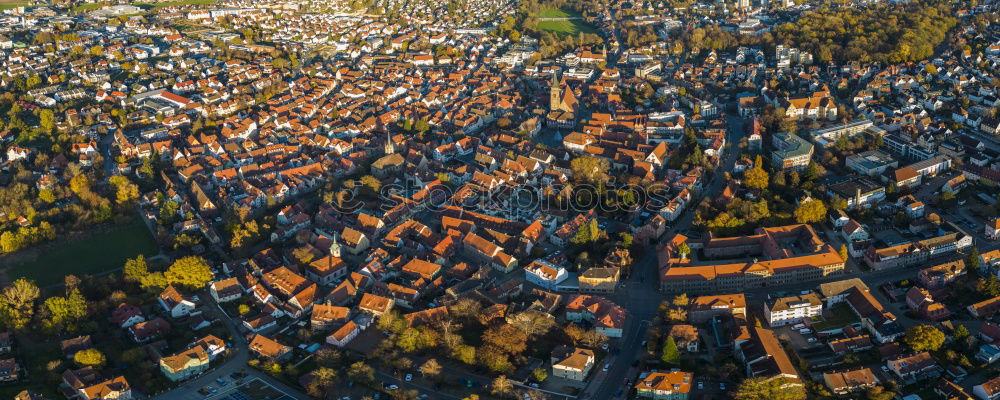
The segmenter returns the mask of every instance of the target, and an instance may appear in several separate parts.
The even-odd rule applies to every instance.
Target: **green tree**
[[[103,353],[96,349],[85,349],[77,352],[74,356],[74,360],[78,365],[85,366],[100,367],[106,362],[106,358]]]
[[[196,256],[190,256],[176,260],[168,269],[164,275],[169,283],[184,286],[191,289],[198,289],[203,287],[214,277],[210,267],[203,258]]]
[[[351,379],[359,382],[368,383],[374,382],[374,369],[363,361],[359,361],[349,366],[347,374]]]
[[[548,376],[547,370],[543,368],[537,368],[533,370],[532,374],[534,379],[539,382],[542,382],[546,380]]]
[[[945,340],[945,335],[935,327],[930,325],[923,324],[908,328],[902,341],[915,351],[934,351],[938,350]]]
[[[970,251],[969,255],[966,259],[966,265],[969,270],[976,271],[980,268],[981,260],[980,254],[978,248],[974,246]]]
[[[959,325],[954,329],[953,336],[956,341],[961,341],[970,336],[971,334],[967,327],[961,324],[957,324]]]
[[[39,123],[41,127],[46,133],[50,133],[54,130],[55,122],[55,118],[54,114],[51,110],[47,109],[41,109],[39,112]]]
[[[794,213],[796,221],[800,223],[816,223],[822,221],[826,214],[826,208],[822,201],[810,199],[801,203]]]
[[[807,397],[805,389],[801,383],[786,377],[767,378],[761,377],[755,377],[744,380],[737,388],[733,397],[737,400],[805,400]]]
[[[673,336],[668,336],[662,350],[661,360],[666,363],[676,365],[680,362],[680,353]]]

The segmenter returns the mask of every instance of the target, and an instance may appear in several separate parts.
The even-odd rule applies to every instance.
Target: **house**
[[[114,324],[122,328],[127,328],[146,320],[140,308],[136,306],[125,303],[122,303],[113,310],[109,320]]]
[[[171,330],[171,325],[166,320],[161,317],[158,317],[149,321],[140,322],[130,327],[129,329],[134,340],[139,343],[146,343],[155,338]]]
[[[808,166],[814,150],[813,144],[794,134],[788,133],[775,133],[772,137],[772,143],[775,149],[771,154],[771,160],[773,165],[778,169],[783,170],[790,169],[801,170]]]
[[[580,273],[578,277],[579,285],[579,291],[582,293],[610,293],[614,292],[618,285],[621,273],[621,269],[616,267],[592,267]]]
[[[905,298],[908,307],[918,313],[923,319],[935,321],[944,319],[949,317],[950,313],[946,306],[935,301],[930,293],[925,289],[913,285],[906,293]]]
[[[593,351],[588,349],[578,348],[563,346],[558,346],[553,351],[550,357],[552,366],[552,374],[557,377],[580,382],[584,381],[595,363],[595,355]]]
[[[348,322],[335,331],[326,338],[326,342],[332,345],[343,348],[360,333],[361,329],[354,321],[348,321]]]
[[[361,311],[377,317],[389,312],[392,308],[395,302],[394,298],[389,298],[368,293],[365,293],[362,297],[358,307]]]
[[[994,218],[988,222],[984,224],[985,228],[984,234],[988,239],[995,240],[1000,239],[1000,218]]]
[[[694,325],[679,324],[675,325],[672,325],[667,333],[668,336],[673,338],[678,348],[690,352],[697,352],[699,348],[699,337],[698,330]]]
[[[965,261],[960,259],[954,261],[925,268],[920,270],[917,275],[918,282],[924,287],[930,290],[940,289],[966,274]]]
[[[178,353],[170,356],[162,357],[159,362],[161,372],[172,382],[182,381],[201,374],[209,368],[210,360],[209,354],[200,346],[196,346]]]
[[[862,225],[853,219],[850,219],[841,229],[841,234],[847,243],[858,241],[865,241],[870,239],[870,235],[864,228]]]
[[[219,355],[225,352],[227,349],[226,343],[219,338],[213,335],[208,335],[192,343],[190,347],[201,347],[208,355],[210,360],[214,360]]]
[[[695,324],[701,324],[706,322],[715,316],[721,315],[746,314],[746,300],[744,294],[732,294],[701,296],[694,298],[691,302],[688,309],[688,322]]]
[[[525,275],[525,279],[529,282],[548,290],[554,290],[558,284],[566,280],[568,276],[567,271],[563,268],[548,261],[543,259],[539,259],[532,262],[528,265],[524,267]]]
[[[78,351],[94,348],[90,335],[85,335],[74,338],[60,341],[60,348],[65,358],[72,359]]]
[[[837,304],[843,303],[852,289],[857,288],[864,291],[870,290],[865,283],[858,278],[852,278],[850,279],[837,281],[820,284],[818,288],[824,303],[825,307],[829,308]]]
[[[565,308],[567,321],[577,322],[586,321],[592,323],[597,331],[611,338],[621,338],[623,331],[627,312],[622,308],[607,299],[602,297],[579,294],[570,298]]]
[[[63,372],[61,376],[67,394],[72,396],[76,400],[129,400],[133,399],[131,387],[125,378],[121,376],[105,380],[91,367],[85,367],[77,370],[69,369]]]
[[[211,282],[210,287],[210,293],[217,303],[221,303],[233,301],[237,300],[242,297],[244,292],[237,278],[234,277]]]
[[[940,376],[941,370],[936,361],[928,352],[925,351],[891,360],[886,360],[886,366],[890,372],[900,379],[907,382],[913,382]]]
[[[168,285],[161,293],[157,300],[158,302],[164,310],[170,313],[171,317],[176,318],[190,315],[194,311],[196,306],[194,302],[186,298],[172,285]]]
[[[751,335],[750,339],[738,345],[735,352],[736,358],[744,364],[747,377],[756,377],[771,378],[782,377],[792,379],[795,385],[802,385],[797,372],[786,352],[772,331],[761,327],[752,327],[750,331]]]
[[[967,309],[972,316],[976,318],[983,318],[991,316],[1000,310],[1000,296],[992,298],[967,306]]]
[[[677,371],[671,371],[669,372],[653,372],[640,379],[634,387],[638,397],[659,400],[687,400],[693,381],[693,374],[689,372]]]
[[[813,293],[791,296],[772,299],[766,302],[764,306],[765,317],[771,327],[781,326],[799,322],[805,319],[815,317],[822,314],[822,302],[817,294]]]
[[[995,400],[1000,399],[1000,376],[998,376],[986,381],[981,384],[973,386],[972,392],[974,396],[982,400]]]
[[[283,359],[290,355],[292,349],[291,348],[265,336],[256,333],[248,345],[251,352],[259,358],[264,359],[276,360]]]
[[[14,358],[5,358],[0,360],[0,382],[13,382],[19,380],[19,366]]]
[[[870,368],[863,367],[851,370],[824,373],[823,378],[824,384],[830,389],[832,393],[839,395],[847,395],[864,391],[879,384],[879,381]]]
[[[316,330],[326,330],[338,325],[346,323],[349,319],[351,312],[350,308],[332,305],[322,304],[315,304],[311,312],[310,323],[311,329]]]
[[[851,310],[861,319],[862,327],[867,330],[878,343],[885,343],[893,341],[902,336],[905,332],[901,325],[896,321],[896,317],[890,312],[886,311],[883,305],[875,299],[869,291],[860,289],[855,287],[851,289],[847,297],[847,303]]]
[[[975,358],[989,364],[993,363],[1000,359],[1000,346],[993,344],[982,344],[976,354]]]

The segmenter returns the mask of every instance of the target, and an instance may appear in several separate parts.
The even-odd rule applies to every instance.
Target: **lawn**
[[[75,13],[91,11],[99,9],[109,4],[105,3],[84,3],[86,4],[81,4],[73,8],[72,11]]]
[[[26,7],[30,7],[30,4],[28,2],[21,0],[0,0],[0,10],[12,9],[23,6]]]
[[[13,280],[20,277],[25,277],[35,280],[40,287],[62,282],[65,275],[74,274],[79,277],[121,268],[126,260],[141,254],[151,256],[157,253],[155,241],[142,221],[137,219],[133,222],[110,231],[76,240],[54,251],[43,254],[33,261],[15,265],[7,271],[8,279]]]
[[[587,33],[592,33],[596,32],[593,27],[585,23],[582,20],[576,19],[574,20],[543,20],[538,22],[537,29],[540,31],[546,31],[558,34],[576,34],[580,32]],[[560,9],[544,9],[539,14],[539,18],[576,18],[582,16],[576,12]]]
[[[822,321],[813,323],[812,326],[815,331],[820,332],[827,330],[842,328],[848,324],[858,321],[858,319],[854,313],[850,310],[846,304],[840,304],[829,309],[824,312],[825,319]]]

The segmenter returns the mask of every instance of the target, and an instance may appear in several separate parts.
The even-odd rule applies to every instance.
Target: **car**
[[[391,384],[387,386],[386,389],[391,390],[397,390],[399,388],[398,386],[394,384]]]
[[[533,382],[528,386],[531,386],[533,388],[539,388],[539,384],[534,382]]]
[[[811,337],[807,339],[808,344],[809,343],[816,343],[817,341],[817,339],[813,337]]]
[[[700,390],[702,390],[704,387],[704,383],[703,381],[699,381],[697,384],[697,388]]]
[[[223,378],[217,378],[216,381],[220,386],[225,386],[229,383]]]
[[[418,399],[425,399],[429,398],[429,395],[427,394],[420,394],[418,397]]]
[[[411,374],[406,374],[404,380],[407,382],[411,382],[413,378],[413,375]]]
[[[886,373],[890,372],[889,371],[889,368],[887,366],[883,365],[882,367],[881,365],[881,370]]]
[[[606,372],[608,371],[610,367],[610,363],[606,363],[603,368],[603,371]]]
[[[609,345],[610,344],[606,343],[601,346],[601,348],[602,350],[607,351],[609,349]]]
[[[720,381],[719,388],[720,390],[724,391],[726,390],[726,386],[725,383],[721,382]]]
[[[210,386],[208,386],[208,389],[210,393],[214,393],[213,394],[218,392],[218,389],[214,387]]]

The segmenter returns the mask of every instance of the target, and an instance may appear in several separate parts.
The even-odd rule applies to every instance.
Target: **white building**
[[[524,268],[526,281],[550,290],[554,290],[558,284],[565,280],[568,276],[567,270],[546,260],[539,260],[534,261]]]
[[[777,298],[765,303],[765,315],[771,327],[781,326],[799,322],[807,318],[815,317],[821,315],[823,304],[818,295],[814,293]]]

